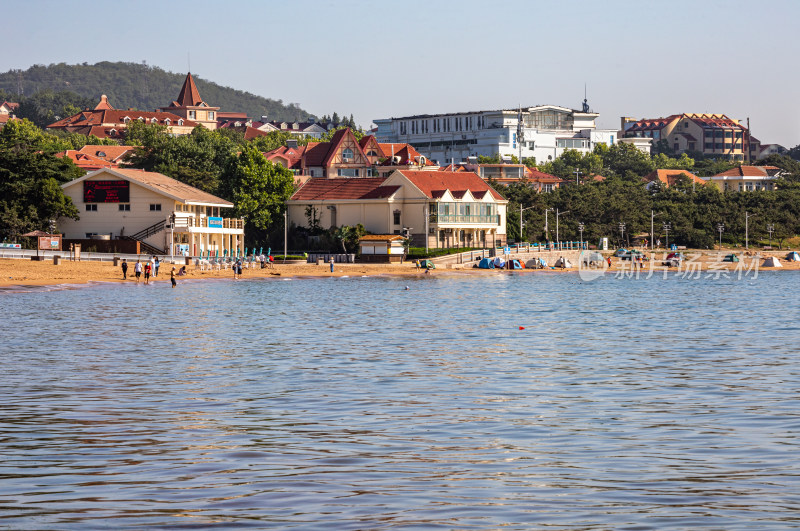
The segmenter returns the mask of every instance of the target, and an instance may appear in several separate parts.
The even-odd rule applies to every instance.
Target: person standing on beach
[[[141,262],[137,258],[137,261],[134,267],[134,270],[137,284],[139,283],[142,272],[142,266]]]
[[[127,280],[127,275],[128,265],[126,259],[122,259],[121,267],[123,275],[123,280]]]
[[[171,270],[170,277],[172,288],[176,288],[175,269],[177,269],[173,266]]]
[[[160,268],[160,262],[158,256],[154,257],[154,265],[153,276],[156,277],[158,276],[159,266]]]
[[[330,260],[329,258],[330,268],[330,272],[333,273],[334,271],[334,258],[331,254]]]
[[[151,274],[152,268],[151,264],[152,263],[148,262],[144,264],[144,284],[147,285],[149,284],[149,279]]]
[[[242,272],[242,261],[241,259],[237,261],[237,274],[239,278],[241,278]]]
[[[239,265],[238,258],[237,261],[233,263],[232,267],[231,268],[233,272],[233,275],[234,279],[238,279],[237,274],[239,270],[238,263]]]

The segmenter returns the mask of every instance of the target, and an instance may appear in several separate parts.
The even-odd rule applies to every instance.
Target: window
[[[180,127],[181,126],[184,124],[184,120],[183,119],[179,119],[177,123]]]
[[[97,211],[97,204],[86,204],[85,207],[86,211]]]
[[[393,212],[393,221],[394,225],[400,225],[401,223],[401,211],[397,210]]]
[[[130,117],[126,117],[128,116],[124,117],[123,122],[127,124],[128,123],[131,121]]]
[[[161,204],[150,204],[150,211],[161,211]]]
[[[188,112],[188,118],[194,120],[196,117],[196,111],[191,110],[191,111]]]
[[[345,161],[352,161],[353,159],[353,150],[349,148],[345,148],[342,152],[342,159]]]
[[[157,124],[158,120],[154,117],[152,119],[151,117],[150,123],[153,124]]]
[[[213,111],[209,111],[208,114],[208,119],[210,120],[214,120],[214,113]]]
[[[164,124],[168,126],[171,124],[171,120],[168,118],[167,117],[164,121]]]
[[[678,150],[679,152],[679,143],[674,143],[673,148],[673,150],[677,152]]]
[[[337,175],[340,177],[359,177],[359,170],[355,168],[339,168],[337,171]]]
[[[120,203],[118,206],[119,211],[130,211],[130,204],[128,203],[126,204]]]

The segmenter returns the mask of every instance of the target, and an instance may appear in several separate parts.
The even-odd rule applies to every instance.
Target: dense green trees
[[[27,120],[9,122],[0,132],[0,238],[15,240],[20,234],[33,230],[49,230],[50,221],[63,216],[78,219],[78,211],[69,198],[64,195],[60,185],[82,175],[83,171],[66,159],[54,157],[52,153],[59,150],[61,146],[56,138],[43,133]]]
[[[541,170],[566,179],[565,185],[551,193],[538,194],[525,182],[506,187],[495,186],[510,201],[507,230],[510,238],[519,238],[519,207],[531,208],[523,213],[523,239],[545,241],[545,211],[549,208],[549,239],[555,239],[555,212],[569,212],[558,220],[561,239],[578,239],[578,223],[584,223],[584,238],[592,243],[606,236],[618,244],[628,243],[632,235],[650,233],[652,212],[655,237],[664,240],[663,223],[671,223],[670,241],[696,248],[713,247],[717,235],[715,227],[719,223],[725,223],[724,243],[744,244],[745,230],[745,211],[750,218],[749,229],[750,242],[766,238],[767,223],[775,226],[776,240],[800,234],[800,163],[786,156],[773,156],[758,162],[779,167],[790,173],[778,181],[778,189],[774,191],[722,192],[713,185],[693,185],[688,178],[669,188],[659,184],[647,188],[641,178],[655,168],[682,169],[701,175],[716,174],[735,166],[727,161],[705,160],[696,161],[685,154],[676,159],[660,152],[651,157],[623,143],[610,147],[599,145],[592,153],[584,154],[569,150],[556,159],[540,166]],[[602,174],[606,180],[586,182],[586,175]],[[579,187],[575,185],[575,170],[582,172],[584,181]],[[620,241],[619,223],[625,223],[624,241]]]

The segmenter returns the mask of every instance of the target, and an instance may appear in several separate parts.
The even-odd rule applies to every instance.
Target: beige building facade
[[[79,209],[80,220],[60,219],[57,225],[67,239],[93,239],[138,241],[142,243],[142,252],[148,254],[199,256],[203,254],[235,255],[244,251],[244,220],[225,216],[234,205],[229,202],[161,174],[139,170],[104,168],[62,185],[64,192]]]
[[[504,245],[506,241],[506,217],[507,201],[473,172],[449,172],[396,170],[386,178],[338,179],[310,179],[292,197],[287,203],[289,223],[300,227],[318,226],[323,229],[361,224],[370,232],[376,234],[410,234],[413,245],[432,248],[475,247]]]

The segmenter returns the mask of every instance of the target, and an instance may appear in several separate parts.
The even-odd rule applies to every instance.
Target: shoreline
[[[578,267],[559,269],[487,270],[461,266],[451,267],[441,266],[426,276],[424,269],[417,269],[412,261],[401,264],[376,264],[372,263],[334,264],[335,271],[331,273],[328,264],[275,264],[273,268],[259,268],[243,269],[242,280],[259,279],[301,279],[356,277],[417,277],[465,275],[487,275],[509,273],[535,274],[550,273],[562,274],[580,272]],[[57,266],[50,261],[37,261],[3,258],[0,262],[0,289],[7,292],[19,289],[48,287],[68,289],[70,285],[84,285],[92,283],[136,283],[133,273],[133,263],[129,262],[128,279],[123,281],[121,268],[109,262],[84,261],[76,262],[64,260]],[[766,254],[759,257],[756,263],[756,256],[743,256],[741,263],[719,262],[719,253],[703,251],[696,260],[687,260],[682,268],[663,268],[658,258],[652,274],[663,274],[665,269],[670,272],[688,271],[690,265],[702,273],[719,273],[727,271],[800,271],[800,262],[781,261],[783,268],[767,268],[760,266]],[[233,279],[232,270],[200,270],[187,265],[187,274],[176,278],[179,284],[188,280],[195,281]],[[617,273],[636,274],[630,262],[614,258],[611,268],[603,269],[604,273]],[[152,283],[169,285],[169,274],[173,264],[163,263],[159,276],[150,279]],[[649,274],[650,268],[646,261],[638,274]],[[687,257],[693,253],[688,250]]]

